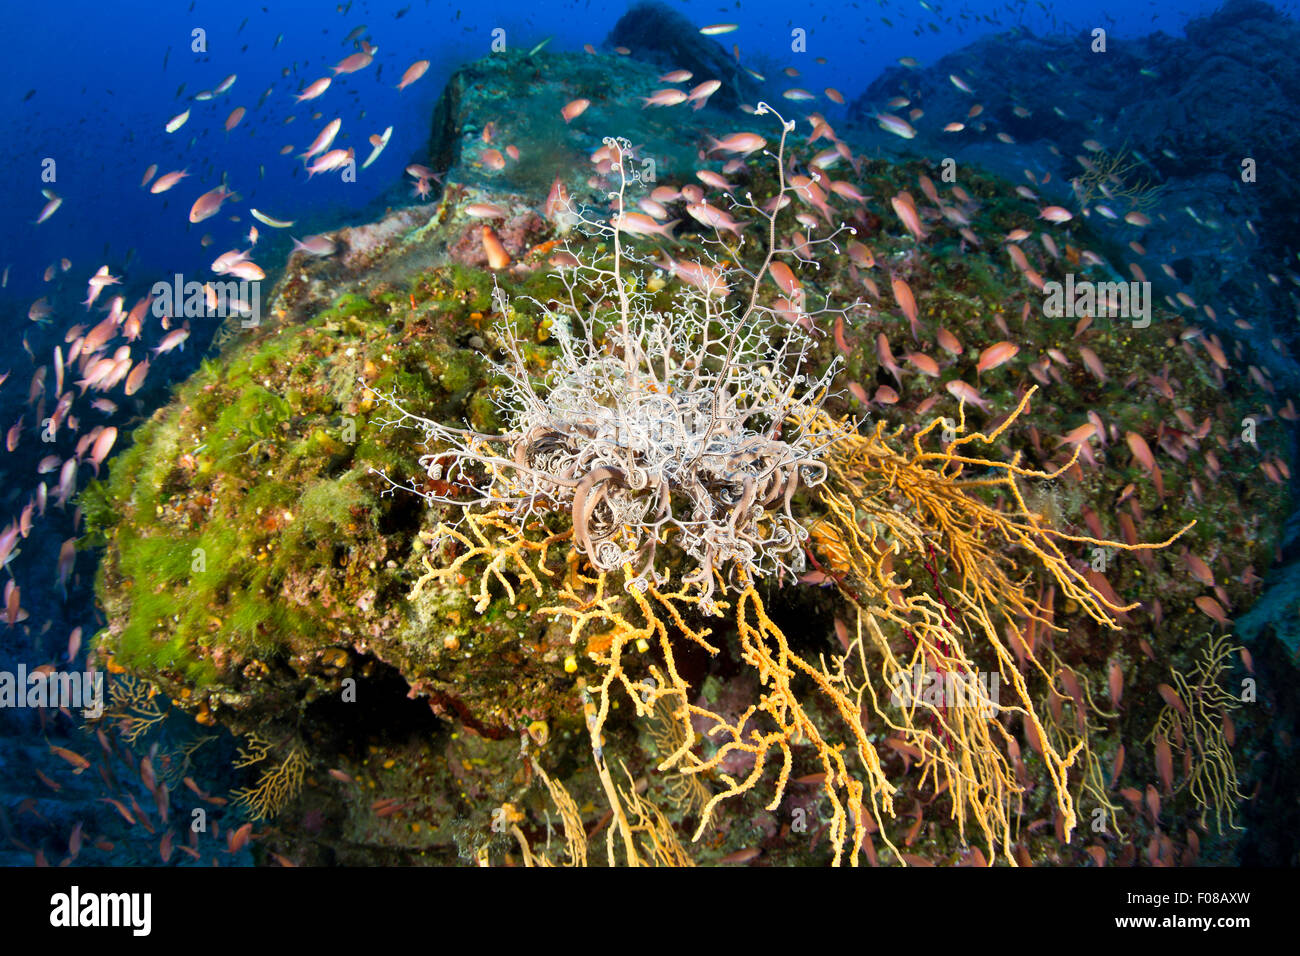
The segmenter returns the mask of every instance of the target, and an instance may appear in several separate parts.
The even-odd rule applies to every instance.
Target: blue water
[[[286,2],[103,3],[72,0],[56,5],[4,3],[0,26],[11,41],[0,100],[9,132],[3,143],[4,199],[0,209],[0,269],[11,268],[0,302],[6,315],[48,291],[41,277],[48,264],[67,256],[79,283],[104,263],[117,275],[135,249],[128,276],[142,287],[175,271],[199,273],[220,253],[242,242],[249,206],[320,229],[362,216],[402,182],[404,165],[425,159],[432,107],[451,70],[490,51],[493,29],[505,29],[507,43],[528,49],[550,35],[552,49],[577,51],[587,42],[599,46],[625,7],[607,3],[481,3],[468,6],[423,2],[364,3]],[[742,62],[762,60],[798,67],[808,88],[835,86],[850,100],[885,68],[904,55],[928,63],[982,35],[1020,25],[1039,33],[1107,26],[1115,42],[1159,30],[1178,35],[1187,20],[1216,8],[1209,0],[1184,3],[932,3],[933,13],[917,2],[788,4],[762,0],[742,4],[676,2],[671,5],[697,23],[737,22],[741,28],[719,40],[740,47]],[[336,147],[355,146],[359,161],[370,152],[367,137],[393,125],[393,136],[384,154],[351,185],[324,174],[308,181],[299,161],[278,151],[289,143],[300,153],[324,124],[337,116],[344,122]],[[292,96],[356,48],[342,39],[361,24],[378,51],[373,65],[355,74],[338,76],[324,96],[298,105]],[[190,203],[223,177],[242,198],[243,223],[230,223],[224,215],[193,226],[186,220]],[[187,167],[191,176],[167,193],[154,196],[139,186],[146,167],[156,162],[159,174]],[[39,227],[31,225],[44,204],[41,188],[52,188],[65,199],[57,214]],[[417,59],[430,59],[429,73],[400,94],[394,88],[407,66]],[[208,102],[193,102],[193,94],[211,89],[232,72],[239,77],[231,89]],[[789,32],[797,26],[808,33],[807,53],[791,53]],[[176,134],[165,134],[163,124],[189,106],[191,119]],[[272,251],[289,246],[287,236],[258,227]],[[191,53],[191,30],[206,30],[206,53]],[[222,124],[237,105],[249,111],[229,134]],[[57,163],[55,184],[41,181],[46,159]],[[204,234],[213,234],[210,248],[199,245]]]

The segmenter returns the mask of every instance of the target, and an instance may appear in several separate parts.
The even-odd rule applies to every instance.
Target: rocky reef
[[[1294,222],[1300,207],[1300,186],[1284,172],[1300,144],[1300,132],[1291,118],[1300,106],[1300,67],[1284,52],[1300,42],[1300,25],[1260,0],[1231,0],[1216,12],[1188,24],[1185,36],[1104,37],[1101,48],[1093,35],[1038,37],[1020,29],[983,38],[922,69],[889,68],[851,105],[850,113],[863,136],[876,129],[871,117],[894,97],[904,96],[927,114],[917,122],[917,141],[931,154],[975,164],[1020,182],[1028,168],[1045,197],[1072,199],[1071,181],[1084,180],[1091,165],[1117,177],[1109,186],[1117,222],[1096,215],[1098,232],[1113,244],[1117,259],[1139,263],[1164,295],[1184,290],[1200,301],[1213,296],[1223,305],[1218,316],[1192,315],[1188,321],[1225,329],[1249,348],[1252,361],[1271,370],[1279,384],[1299,388],[1294,284],[1278,278],[1294,265]],[[1140,229],[1123,222],[1123,214],[1148,191],[1159,199],[1151,224]],[[956,133],[942,130],[950,120],[965,127]],[[1126,247],[1139,240],[1141,253]]]
[[[1079,217],[1024,245],[1028,270],[1007,257],[1002,237],[1034,221],[1038,210],[993,173],[968,171],[921,207],[924,242],[903,227],[889,200],[912,189],[936,190],[926,160],[867,158],[846,132],[851,161],[831,172],[851,189],[798,195],[801,219],[781,222],[795,245],[841,219],[857,233],[807,248],[791,274],[807,301],[861,302],[817,330],[811,374],[836,373],[823,410],[840,427],[859,419],[917,474],[955,485],[953,456],[927,465],[907,449],[940,426],[989,439],[953,514],[1027,511],[1069,536],[1059,572],[1086,587],[1077,600],[1013,538],[995,539],[990,525],[940,529],[900,485],[880,492],[929,542],[889,572],[925,591],[933,608],[966,592],[960,556],[934,546],[961,540],[1009,567],[1007,582],[1037,613],[967,652],[970,665],[1019,685],[1042,724],[1013,711],[989,722],[1005,745],[1007,839],[957,827],[957,779],[941,784],[923,768],[961,744],[910,726],[884,685],[865,693],[877,652],[851,640],[854,569],[846,548],[817,531],[827,513],[807,492],[794,505],[813,530],[808,574],[761,587],[764,612],[792,655],[861,666],[853,732],[825,730],[844,718],[810,673],[791,681],[808,721],[783,739],[786,766],[738,790],[755,766],[753,753],[720,751],[708,720],[693,721],[702,773],[660,769],[689,741],[671,706],[639,715],[636,700],[611,694],[594,733],[591,703],[622,631],[577,630],[553,610],[589,571],[575,547],[556,558],[556,577],[530,581],[516,566],[470,567],[431,581],[467,548],[424,534],[447,515],[425,499],[453,489],[418,460],[431,452],[419,431],[385,424],[382,394],[430,419],[494,435],[504,426],[492,360],[512,343],[540,381],[561,350],[548,313],[573,294],[556,268],[609,255],[607,238],[580,229],[545,203],[557,181],[590,216],[608,216],[610,135],[635,142],[641,189],[694,182],[697,167],[728,177],[760,204],[778,191],[776,162],[760,152],[725,170],[709,139],[751,129],[775,145],[781,130],[768,116],[640,107],[667,60],[637,63],[639,11],[610,37],[635,56],[503,52],[456,73],[435,110],[429,161],[444,171],[441,197],[334,234],[334,256],[293,255],[278,282],[262,328],[228,330],[221,345],[81,497],[90,545],[103,549],[96,592],[108,619],[95,652],[112,673],[156,686],[172,707],[167,720],[233,733],[245,782],[232,796],[257,830],[257,852],[308,863],[554,862],[605,859],[605,842],[627,815],[647,855],[664,862],[818,864],[839,858],[836,790],[868,763],[892,792],[893,814],[853,815],[869,860],[884,863],[1101,863],[1229,861],[1240,848],[1240,798],[1255,794],[1294,746],[1276,737],[1285,654],[1244,654],[1222,636],[1230,614],[1250,604],[1279,549],[1288,489],[1260,469],[1289,474],[1292,446],[1267,374],[1242,375],[1247,346],[1194,329],[1187,316],[1157,301],[1149,328],[1107,315],[1090,322],[1045,317],[1028,271],[1045,280],[1117,274],[1101,257],[1110,241]],[[773,677],[750,667],[746,624],[685,607],[671,634],[622,651],[629,672],[674,668],[690,689],[689,705],[743,728]],[[629,280],[666,311],[682,305],[681,256],[709,253],[714,233],[685,215],[680,198],[668,201],[679,237],[629,267]],[[757,298],[792,318],[789,283],[766,280]],[[732,242],[723,255],[761,277],[762,250]],[[801,170],[818,145],[803,120],[788,142]],[[1268,689],[1246,704],[1228,693],[1253,666]],[[990,460],[1018,462],[1026,474],[992,483]],[[886,622],[881,645],[904,651],[910,632]],[[707,63],[663,41],[651,57]],[[710,625],[715,654],[680,636]],[[749,87],[719,73],[725,93],[741,101]],[[1015,343],[1017,361],[988,362],[1001,343]],[[1065,781],[1053,780],[1055,752],[1070,753]],[[1095,593],[1120,627],[1087,612]],[[577,97],[591,105],[569,122],[560,110]],[[627,614],[636,599],[620,595],[609,614]],[[1075,834],[1060,807],[1078,808]]]
[[[633,5],[618,21],[603,45],[610,49],[623,48],[636,60],[653,65],[661,72],[686,69],[692,73],[691,85],[716,80],[722,83],[713,100],[721,108],[734,109],[745,103],[757,102],[759,85],[747,71],[717,43],[701,35],[690,21],[663,3],[644,2]]]

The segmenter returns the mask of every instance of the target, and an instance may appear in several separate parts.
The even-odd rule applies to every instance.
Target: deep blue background
[[[336,3],[277,0],[273,3],[166,0],[162,3],[65,1],[54,3],[0,3],[0,35],[6,39],[6,64],[0,102],[8,133],[2,142],[4,203],[0,203],[0,268],[11,266],[8,288],[0,291],[0,311],[8,329],[22,328],[29,303],[49,290],[41,278],[46,266],[63,256],[74,262],[69,278],[84,296],[84,279],[105,262],[118,274],[131,247],[137,250],[128,274],[142,286],[171,271],[201,272],[247,230],[249,205],[320,230],[357,217],[402,179],[404,165],[423,156],[432,105],[453,68],[488,53],[493,28],[505,28],[508,44],[528,48],[553,34],[552,48],[573,50],[602,41],[625,6],[580,0],[546,3],[353,2],[344,14]],[[1185,21],[1218,5],[1204,0],[1172,4],[1084,0],[1067,4],[933,2],[934,13],[915,0],[901,2],[797,3],[750,0],[740,3],[672,2],[695,23],[738,22],[741,29],[717,39],[740,47],[742,62],[768,61],[797,67],[807,89],[835,86],[851,100],[886,66],[907,55],[928,63],[980,35],[1022,24],[1038,32],[1108,25],[1114,41],[1159,30],[1179,34]],[[287,143],[302,151],[322,125],[337,116],[344,120],[338,146],[355,146],[359,162],[369,153],[368,136],[394,126],[386,153],[351,185],[325,175],[308,182],[299,162],[278,152]],[[354,50],[340,41],[362,23],[379,51],[371,67],[336,79],[323,97],[298,105],[291,96]],[[195,227],[186,218],[195,197],[220,183],[223,172],[245,202],[231,208],[244,222],[230,223],[225,213]],[[31,224],[42,207],[41,159],[54,158],[64,207],[39,228]],[[192,176],[158,197],[139,186],[149,164],[158,163],[158,174],[186,167]],[[406,66],[419,58],[432,61],[428,75],[399,94],[394,88]],[[239,79],[229,91],[208,102],[191,102],[193,94],[215,86],[232,71]],[[796,25],[808,31],[808,52],[790,53],[790,29]],[[207,54],[190,52],[190,31],[197,26],[207,30]],[[222,128],[229,111],[242,104],[249,112],[230,135]],[[189,123],[170,136],[162,126],[189,105]],[[287,247],[287,237],[259,226],[262,235]],[[198,239],[210,231],[215,241],[205,250]]]

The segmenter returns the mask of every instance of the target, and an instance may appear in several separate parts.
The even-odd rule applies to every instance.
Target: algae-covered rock
[[[602,147],[602,138],[635,131],[639,162],[647,179],[691,176],[696,145],[718,120],[717,112],[644,108],[641,99],[664,87],[656,67],[613,54],[543,53],[533,55],[507,50],[471,63],[454,72],[435,108],[428,154],[437,169],[450,169],[449,179],[495,192],[518,191],[528,194],[539,207],[557,176],[571,189],[591,189],[584,171],[592,168],[591,155]],[[584,98],[591,104],[570,123],[561,114],[568,103]],[[511,145],[518,149],[518,158],[495,159]]]
[[[281,804],[269,845],[316,862],[468,862],[518,853],[548,836],[540,822],[551,812],[603,827],[609,789],[593,766],[589,688],[600,682],[598,634],[576,642],[552,609],[583,566],[576,550],[556,557],[554,575],[531,581],[510,566],[429,577],[464,553],[464,545],[427,534],[449,511],[428,501],[450,492],[443,474],[421,466],[423,433],[390,407],[491,436],[503,428],[493,365],[509,339],[540,383],[559,349],[542,313],[572,292],[551,263],[565,227],[541,207],[556,176],[593,210],[609,191],[590,159],[608,134],[628,135],[657,172],[638,187],[690,180],[711,133],[709,113],[644,111],[635,98],[656,88],[655,68],[618,58],[513,53],[490,56],[457,72],[437,108],[431,153],[446,173],[442,198],[336,234],[336,256],[290,259],[262,326],[233,335],[133,437],[132,445],[82,498],[91,541],[105,547],[97,588],[108,622],[96,645],[113,667],[147,679],[201,723],[269,741],[275,759],[302,768],[302,782]],[[1043,706],[1068,731],[1075,679],[1087,685],[1089,762],[1076,792],[1083,815],[1106,798],[1121,742],[1129,748],[1125,781],[1144,788],[1159,770],[1148,742],[1171,670],[1192,672],[1215,609],[1246,605],[1277,546],[1285,489],[1257,476],[1287,453],[1279,423],[1267,420],[1243,442],[1240,421],[1267,401],[1249,382],[1225,381],[1214,351],[1186,331],[1176,312],[1157,303],[1150,325],[1043,317],[1038,295],[998,242],[1026,218],[1028,205],[996,176],[966,172],[955,216],[930,215],[931,237],[921,245],[890,216],[888,198],[929,182],[924,164],[861,159],[850,176],[870,202],[834,191],[835,212],[858,231],[811,249],[797,273],[808,300],[863,301],[819,330],[810,376],[844,363],[824,408],[836,419],[868,414],[907,443],[937,415],[989,434],[997,456],[1058,477],[1022,483],[1029,508],[1072,537],[1067,563],[1116,605],[1137,604],[1113,632],[1021,567],[1058,629],[1031,625],[1009,643],[1049,663],[1021,667]],[[626,697],[609,713],[599,742],[629,807],[656,806],[698,863],[724,859],[803,863],[830,859],[819,745],[799,734],[784,774],[793,782],[776,808],[769,781],[724,804],[696,843],[689,842],[705,803],[754,764],[740,751],[690,780],[657,768],[683,744],[670,714],[637,715]],[[803,657],[814,661],[847,651],[850,610],[834,567],[763,588],[767,612]],[[717,655],[683,642],[673,650],[699,710],[741,724],[769,678],[745,667],[734,622],[711,622]],[[945,800],[915,778],[912,753],[878,721],[869,732],[915,821],[900,823],[910,855],[942,863],[971,858],[967,839],[919,801]],[[1023,814],[1034,821],[1016,850],[1036,862],[1081,862],[1083,849],[1054,839],[1049,786],[1030,731],[1008,718],[1003,732],[1023,738]],[[668,256],[705,255],[713,234],[684,214],[680,240],[628,271],[668,309],[681,304],[681,267]],[[1115,271],[1080,250],[1105,247],[1078,219],[1056,233],[1056,246],[1025,245],[1041,280],[1074,272],[1106,281]],[[760,154],[730,174],[760,201],[777,189],[771,162]],[[945,596],[956,583],[932,555],[892,570]],[[609,253],[599,237],[573,230],[570,254],[593,261]],[[1193,524],[1172,548],[1115,552],[1087,542],[1163,542]],[[985,349],[1010,339],[1020,347],[1018,363],[986,368]],[[1012,504],[977,479],[969,493],[996,510]],[[1189,822],[1203,810],[1184,792],[1167,812]],[[1126,706],[1108,708],[1101,697],[1118,669]],[[774,281],[758,293],[779,315],[792,312]],[[1040,390],[1005,434],[997,430],[1035,382]],[[755,271],[762,250],[729,246],[724,251]],[[694,728],[704,755],[719,752],[706,720]],[[498,165],[484,150],[515,144],[521,158]],[[559,110],[577,96],[593,105],[568,124]],[[978,409],[945,385],[978,383]],[[639,648],[636,667],[664,664],[659,651]],[[811,495],[796,502],[812,527],[819,517]],[[914,325],[905,318],[901,282],[917,305]],[[495,240],[511,261],[493,267]],[[790,146],[817,151],[802,131]],[[1094,460],[1071,464],[1078,443]],[[559,534],[563,515],[538,526]],[[814,721],[832,708],[809,702]],[[1143,460],[1158,453],[1160,476]]]

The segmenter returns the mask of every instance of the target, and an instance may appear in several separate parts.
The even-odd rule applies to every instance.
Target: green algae
[[[446,665],[444,645],[451,639],[484,648],[517,640],[521,625],[493,611],[484,630],[468,628],[474,616],[463,607],[465,626],[411,632],[403,594],[417,566],[418,498],[397,496],[376,473],[406,474],[423,451],[411,429],[385,427],[373,418],[356,377],[444,417],[467,415],[477,428],[499,428],[483,354],[452,342],[445,315],[491,304],[491,279],[453,264],[421,275],[414,283],[430,297],[420,312],[405,319],[423,326],[417,337],[376,321],[401,300],[373,301],[351,292],[296,327],[269,328],[228,349],[221,362],[207,361],[178,391],[173,403],[135,433],[133,446],[116,461],[110,477],[83,490],[89,543],[109,545],[97,587],[114,623],[102,636],[103,647],[122,665],[164,682],[175,697],[184,685],[193,704],[243,685],[237,669],[247,661],[292,659],[305,651],[374,630],[369,611],[380,601],[403,640],[433,649],[416,655]],[[212,664],[212,649],[219,648],[224,668]],[[309,580],[316,591],[305,595],[300,587]],[[536,706],[521,696],[520,710]]]

